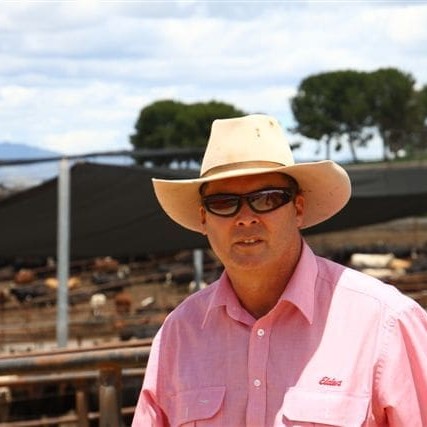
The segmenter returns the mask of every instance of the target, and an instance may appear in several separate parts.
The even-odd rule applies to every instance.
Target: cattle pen
[[[79,279],[78,284],[69,290],[69,348],[52,348],[55,336],[56,294],[46,285],[55,267],[34,268],[32,283],[11,283],[18,280],[12,267],[5,267],[0,271],[3,275],[0,286],[3,290],[19,288],[26,292],[38,283],[45,283],[46,294],[21,301],[13,294],[0,307],[2,322],[0,330],[0,402],[0,427],[37,427],[46,426],[69,427],[124,427],[130,424],[141,387],[151,342],[146,336],[153,336],[167,314],[172,309],[191,293],[189,283],[194,276],[191,253],[186,250],[175,254],[117,263],[112,272],[100,267],[99,262],[107,260],[98,258],[77,261],[71,265],[73,274]],[[427,219],[423,216],[339,232],[305,237],[315,251],[345,265],[360,269],[370,267],[368,272],[395,286],[427,308]],[[204,278],[209,283],[221,274],[222,268],[210,252],[205,252]],[[369,254],[369,260],[383,260],[381,265],[356,266],[353,255]],[[101,292],[107,296],[106,304],[93,310],[91,303],[92,296]],[[131,297],[124,302],[133,303],[130,307],[117,304],[124,293]],[[9,401],[1,395],[1,387],[13,393]]]
[[[34,353],[27,355],[0,357],[0,372],[6,376],[0,377],[0,387],[15,387],[24,386],[35,390],[43,384],[53,384],[70,385],[74,390],[74,409],[71,413],[55,417],[42,417],[37,419],[6,422],[1,422],[2,427],[34,427],[66,425],[84,427],[89,427],[93,421],[101,427],[122,427],[126,425],[124,419],[133,416],[134,406],[125,406],[122,401],[122,388],[124,380],[129,377],[134,377],[138,379],[137,384],[141,384],[144,372],[143,366],[147,363],[150,350],[151,340],[147,339],[134,341],[118,345],[99,346],[95,348],[75,349],[59,349],[54,351]],[[89,389],[95,382],[97,386],[98,411],[90,411],[89,404]]]

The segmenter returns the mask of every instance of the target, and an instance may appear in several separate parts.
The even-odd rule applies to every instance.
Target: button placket
[[[258,389],[263,385],[263,381],[260,378],[262,377],[255,377],[253,380],[253,386]],[[261,327],[260,327],[256,329],[256,335],[258,339],[262,339],[265,335],[265,329]],[[265,351],[262,347],[257,350],[258,356],[259,357]],[[264,375],[265,374],[265,367],[263,367],[263,370],[262,374]],[[257,372],[260,373],[262,372]]]
[[[263,319],[258,321],[253,325],[249,344],[248,367],[249,392],[246,419],[248,425],[264,425],[265,421],[266,407],[266,373],[269,348],[269,329],[267,323]]]

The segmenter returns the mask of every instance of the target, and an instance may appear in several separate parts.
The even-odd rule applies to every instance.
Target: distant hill
[[[57,176],[59,166],[57,161],[42,162],[30,164],[2,166],[1,161],[39,159],[60,158],[64,154],[57,152],[19,143],[0,142],[0,190],[3,189],[15,189],[19,190],[34,186]],[[85,161],[120,165],[124,166],[133,164],[133,158],[126,156],[95,156]]]
[[[60,156],[61,153],[56,152],[29,145],[17,143],[3,142],[2,144],[0,141],[0,160],[14,159],[41,158],[47,157]]]
[[[57,162],[45,162],[29,165],[24,165],[2,166],[0,163],[0,186],[11,188],[24,188],[39,184],[44,181],[57,175],[58,167]],[[61,156],[61,153],[56,152],[29,145],[17,143],[4,142],[0,144],[0,161],[24,159],[37,159]]]

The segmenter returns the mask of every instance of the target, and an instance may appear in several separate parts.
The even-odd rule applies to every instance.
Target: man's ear
[[[204,207],[202,206],[200,206],[199,210],[201,223],[202,225],[202,231],[201,231],[203,235],[206,235],[206,211]]]
[[[304,204],[305,200],[303,195],[301,194],[297,194],[295,198],[294,203],[296,214],[296,220],[298,228],[302,228],[301,227],[303,223],[304,215]]]

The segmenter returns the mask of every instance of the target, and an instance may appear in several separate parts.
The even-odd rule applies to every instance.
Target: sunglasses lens
[[[261,213],[269,212],[278,208],[290,202],[293,198],[293,194],[291,190],[287,188],[272,188],[257,191],[250,193],[241,195],[231,194],[216,194],[207,196],[203,198],[203,204],[206,209],[213,214],[226,217],[235,215],[239,210],[243,200],[246,200],[250,207],[254,212]]]
[[[280,189],[272,189],[270,190],[262,190],[248,195],[247,199],[252,209],[256,212],[268,212],[274,210],[287,203],[291,200],[291,196],[286,190]]]
[[[215,195],[209,196],[204,198],[204,204],[207,210],[217,215],[224,216],[229,216],[233,215],[237,212],[239,204],[239,197],[232,195]]]

